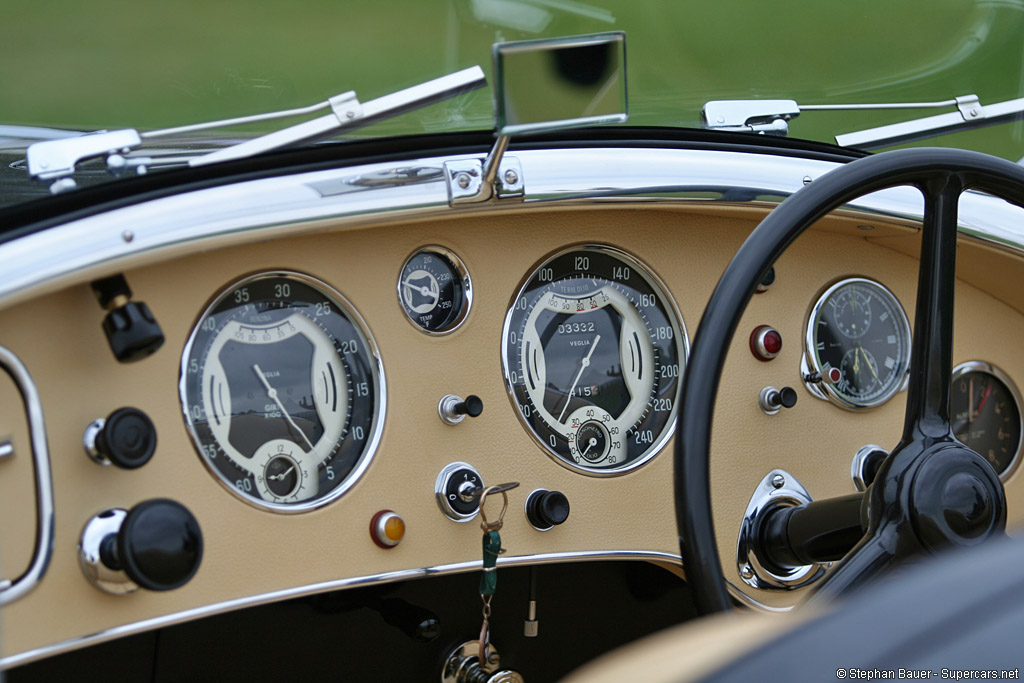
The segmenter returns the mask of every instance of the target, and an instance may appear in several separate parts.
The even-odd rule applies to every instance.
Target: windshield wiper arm
[[[957,111],[835,136],[836,142],[840,146],[873,149],[922,139],[951,132],[998,124],[1024,115],[1024,98],[1007,101],[982,107],[977,95],[972,94],[941,101],[908,103],[828,104],[799,105],[793,100],[729,100],[711,101],[705,104],[701,113],[705,128],[709,129],[785,136],[788,132],[788,122],[806,111],[918,109],[956,107]]]
[[[77,164],[98,157],[106,157],[108,169],[113,173],[120,173],[128,166],[133,166],[140,175],[153,166],[188,164],[193,167],[246,157],[335,133],[342,129],[351,130],[486,86],[485,74],[478,65],[360,104],[352,90],[312,106],[301,108],[140,133],[134,129],[107,131],[36,143],[27,149],[27,165],[30,176],[38,180],[54,181],[50,190],[55,193],[76,187],[73,178]],[[155,159],[127,159],[123,156],[147,139],[307,114],[330,107],[331,113],[205,155],[167,160]]]

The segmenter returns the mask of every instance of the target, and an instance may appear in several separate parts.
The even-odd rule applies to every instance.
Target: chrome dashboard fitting
[[[851,465],[851,475],[854,486],[858,492],[864,492],[873,480],[879,463],[874,461],[880,456],[883,458],[889,456],[889,451],[876,444],[867,444],[859,449],[854,456]]]
[[[795,390],[790,387],[785,387],[778,389],[773,386],[766,386],[759,392],[758,401],[759,406],[764,413],[769,416],[777,414],[783,408],[791,408],[796,404],[798,396]]]
[[[496,647],[490,642],[487,647],[487,663],[481,664],[479,660],[480,642],[472,639],[455,648],[447,657],[442,670],[441,683],[524,683],[524,678],[517,672],[509,670],[496,670],[500,665],[500,658]]]
[[[7,439],[0,440],[0,461],[10,458],[14,455],[14,450],[12,441],[9,438]]]
[[[768,473],[758,484],[748,504],[742,520],[737,545],[737,570],[742,581],[753,588],[772,590],[794,590],[811,584],[824,574],[825,567],[819,564],[783,569],[779,568],[767,569],[758,556],[757,550],[762,522],[767,517],[766,513],[778,507],[796,506],[812,502],[811,496],[795,477],[784,470],[777,469]]]
[[[435,482],[435,498],[438,506],[444,515],[454,522],[463,523],[471,521],[478,515],[480,494],[484,489],[484,483],[478,471],[466,462],[453,462],[443,467]]]
[[[477,395],[470,395],[465,399],[453,394],[446,394],[440,401],[438,405],[438,413],[441,419],[445,424],[454,426],[462,422],[467,416],[475,418],[481,414],[483,409],[483,402]]]
[[[109,458],[100,453],[96,445],[96,441],[97,437],[104,427],[106,423],[105,418],[98,418],[90,423],[84,430],[83,439],[83,446],[85,451],[89,458],[99,465],[107,467],[112,464]]]
[[[783,346],[783,342],[781,334],[773,327],[769,325],[759,325],[752,330],[749,340],[749,344],[751,351],[756,359],[763,362],[770,361],[778,356]]]
[[[112,570],[101,561],[101,548],[103,541],[107,536],[118,533],[127,514],[126,510],[118,508],[103,511],[89,520],[83,529],[78,548],[80,566],[87,580],[98,589],[113,595],[125,595],[135,592],[140,587],[122,570]]]

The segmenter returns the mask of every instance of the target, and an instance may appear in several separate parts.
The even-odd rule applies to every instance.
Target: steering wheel
[[[1024,208],[1024,168],[992,156],[962,150],[921,148],[889,152],[858,159],[831,171],[786,199],[756,228],[734,256],[714,290],[698,328],[684,376],[682,404],[677,420],[674,483],[676,515],[682,558],[699,612],[727,611],[731,607],[715,540],[710,497],[709,458],[713,411],[726,353],[742,314],[763,276],[790,243],[828,212],[866,194],[895,186],[916,186],[924,196],[923,234],[906,412],[902,439],[883,463],[863,499],[861,518],[868,520],[865,534],[849,553],[836,563],[816,589],[816,598],[830,598],[851,591],[877,573],[912,556],[950,546],[971,547],[993,536],[1005,535],[1006,503],[1003,486],[990,464],[955,438],[950,423],[950,397],[958,200],[966,189],[982,190]]]

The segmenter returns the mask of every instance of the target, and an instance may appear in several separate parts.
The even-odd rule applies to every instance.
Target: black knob
[[[529,497],[526,504],[526,512],[529,522],[535,527],[542,530],[549,529],[566,521],[570,512],[570,506],[567,497],[559,491],[549,491],[541,489],[533,492]]]
[[[453,406],[453,412],[457,415],[466,415],[469,417],[474,418],[480,415],[483,409],[483,402],[477,395],[469,395],[465,400]]]
[[[123,570],[131,580],[143,588],[156,591],[165,591],[180,587],[189,581],[198,569],[203,554],[203,538],[198,522],[189,510],[179,503],[169,499],[151,499],[138,504],[128,512],[118,532],[104,537],[100,549],[100,560],[111,570]]]
[[[145,303],[141,302],[128,301],[121,306],[113,309],[105,316],[102,325],[112,351],[119,362],[130,362],[137,361],[149,356],[161,347],[164,342],[164,336],[159,325]]]
[[[796,391],[791,387],[784,387],[780,390],[772,392],[767,395],[766,399],[770,407],[775,408],[791,408],[796,404],[798,396]]]
[[[125,407],[114,411],[105,420],[102,428],[95,436],[95,449],[99,455],[120,468],[127,469],[136,469],[147,463],[154,454],[157,442],[156,430],[152,422],[144,412],[135,408]]]

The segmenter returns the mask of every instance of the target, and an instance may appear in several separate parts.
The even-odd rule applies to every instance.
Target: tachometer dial
[[[644,463],[656,454],[671,435],[675,420],[677,391],[687,352],[687,338],[676,308],[659,279],[631,255],[607,246],[585,246],[568,249],[545,260],[530,274],[512,302],[504,327],[503,360],[507,386],[519,415],[538,442],[561,463],[574,470],[597,475],[620,473]]]
[[[988,363],[973,361],[958,365],[953,371],[951,392],[952,411],[951,420],[955,435],[963,443],[987,459],[1000,477],[1005,480],[1017,468],[1022,442],[1022,426],[1021,397],[1017,388],[1010,378],[998,368]]]
[[[314,508],[340,496],[366,468],[376,446],[382,425],[384,387],[378,352],[360,318],[342,296],[323,283],[298,273],[281,272],[253,275],[224,289],[202,314],[186,346],[182,361],[181,398],[189,430],[203,461],[225,486],[248,502],[274,510],[292,512]]]
[[[463,263],[454,253],[441,247],[425,247],[414,253],[404,264],[399,276],[398,286],[398,296],[403,309],[411,322],[423,331],[432,334],[443,334],[452,331],[462,323],[468,314],[472,297],[471,280]]]
[[[819,385],[824,396],[841,407],[852,409],[868,408],[882,404],[893,396],[904,386],[909,366],[910,327],[902,306],[891,292],[876,282],[861,278],[849,278],[841,281],[826,289],[812,308],[808,318],[806,337],[806,358],[809,368],[824,375],[832,367],[840,370],[840,380],[833,384],[823,383]]]

